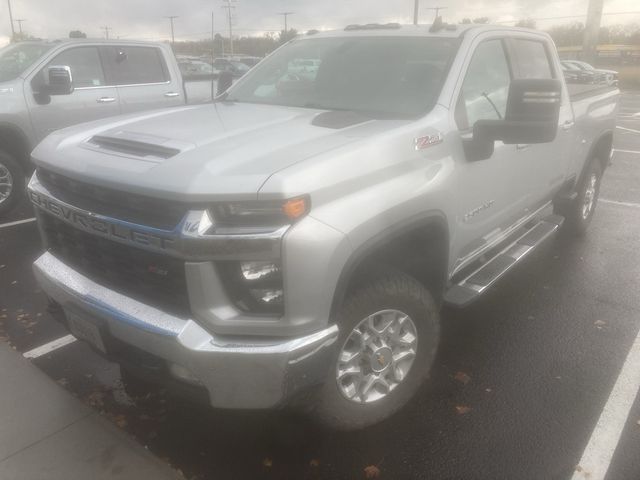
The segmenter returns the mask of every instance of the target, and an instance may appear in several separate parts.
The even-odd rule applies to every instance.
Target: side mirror
[[[233,82],[233,74],[229,71],[225,70],[220,73],[218,78],[217,91],[218,96],[222,94],[228,90],[231,86]]]
[[[49,66],[47,69],[48,83],[45,88],[48,95],[68,95],[72,93],[74,89],[73,86],[73,82],[71,70],[69,66]]]
[[[552,142],[557,134],[561,100],[562,84],[559,80],[551,79],[516,79],[511,82],[508,97],[505,118],[501,120],[478,120],[473,127],[473,137],[465,143],[465,150],[470,158],[477,160],[489,158],[493,153],[494,141],[499,140],[507,144],[531,144]]]

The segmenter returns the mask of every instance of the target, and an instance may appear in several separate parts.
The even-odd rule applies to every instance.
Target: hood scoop
[[[86,146],[94,150],[105,151],[118,154],[135,157],[151,161],[157,161],[169,159],[188,149],[193,148],[193,145],[175,141],[161,137],[133,132],[125,131],[118,131],[116,132],[93,136],[86,142]]]
[[[335,111],[329,111],[321,113],[315,116],[311,123],[312,125],[322,127],[333,129],[341,129],[363,123],[372,120],[369,118],[352,111],[345,111],[337,110]]]

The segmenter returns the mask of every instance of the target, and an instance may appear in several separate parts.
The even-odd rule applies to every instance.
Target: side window
[[[484,119],[500,119],[505,116],[508,93],[511,77],[509,66],[501,39],[484,41],[475,50],[464,80],[456,107],[455,117],[459,128],[464,130],[472,127],[477,120]]]
[[[512,39],[512,43],[515,56],[515,60],[516,74],[518,78],[553,78],[552,70],[544,43],[530,40],[516,39]]]
[[[108,70],[108,75],[111,82],[117,85],[129,85],[155,83],[161,83],[169,81],[169,74],[163,57],[159,49],[154,47],[122,46],[117,46],[113,47],[104,47],[102,50]]]
[[[75,88],[104,86],[106,84],[98,50],[96,47],[77,47],[66,50],[55,57],[47,66],[60,65],[69,66],[72,74],[73,84]]]

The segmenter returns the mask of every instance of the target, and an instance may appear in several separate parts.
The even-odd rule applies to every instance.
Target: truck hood
[[[397,120],[374,120],[348,112],[338,112],[241,103],[218,103],[153,111],[142,114],[100,121],[65,129],[52,134],[33,151],[33,158],[37,165],[78,180],[103,186],[181,201],[255,199],[260,188],[271,175],[298,162],[360,140],[406,122]]]

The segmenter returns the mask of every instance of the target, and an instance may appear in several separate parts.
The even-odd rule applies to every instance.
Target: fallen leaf
[[[454,377],[454,379],[463,384],[465,385],[472,379],[466,373],[462,372],[457,372]]]
[[[594,322],[594,325],[597,327],[602,327],[606,325],[606,322],[601,320],[598,320]]]
[[[370,465],[364,468],[365,478],[370,479],[378,478],[380,475],[380,469],[375,465]]]
[[[486,387],[485,392],[490,393],[492,392],[492,389],[491,388],[487,388]]]
[[[117,415],[114,419],[115,424],[120,428],[124,428],[127,426],[127,422],[125,416],[123,415]]]
[[[471,410],[471,407],[462,405],[460,405],[455,407],[457,413],[461,415],[463,415],[467,413]]]
[[[69,384],[69,380],[63,377],[59,379],[56,382],[62,386],[65,386]]]
[[[271,468],[273,464],[272,459],[267,457],[263,460],[263,466],[269,468]]]
[[[534,320],[535,320],[535,316],[531,315],[526,318],[531,321]]]
[[[319,460],[315,459],[312,459],[310,462],[310,466],[313,467],[318,467],[320,464]]]
[[[639,420],[635,423],[638,423],[636,424],[640,426],[640,420]]]
[[[15,280],[11,282],[11,285],[16,285],[18,282]]]

